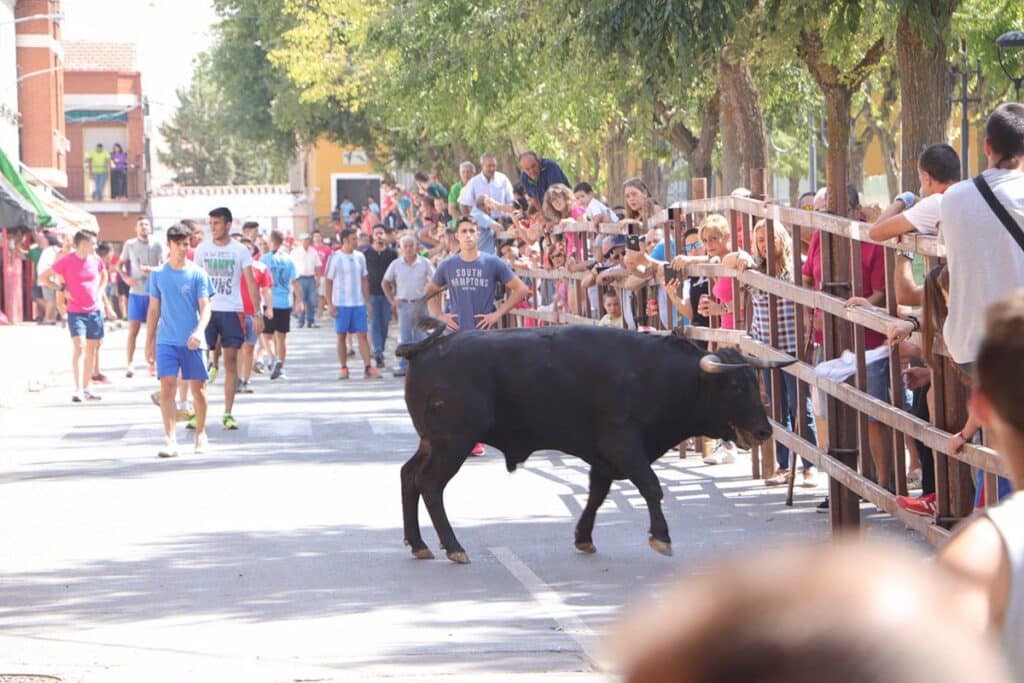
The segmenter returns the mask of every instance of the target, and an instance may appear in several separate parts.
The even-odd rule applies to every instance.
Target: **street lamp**
[[[1004,62],[1003,55],[1003,51],[1012,49],[1019,50],[1024,49],[1024,31],[1011,31],[1003,34],[997,38],[996,43],[998,48],[997,52],[999,59],[1000,66],[1008,78],[1014,85],[1016,94],[1015,98],[1017,102],[1021,102],[1021,89],[1024,82],[1024,72],[1017,76],[1011,75]]]

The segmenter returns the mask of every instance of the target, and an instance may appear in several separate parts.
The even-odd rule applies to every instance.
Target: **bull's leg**
[[[590,554],[597,551],[592,541],[592,534],[596,513],[608,494],[612,481],[611,479],[600,474],[599,475],[592,467],[589,474],[589,493],[586,506],[582,513],[575,530],[575,547],[582,552]]]
[[[434,527],[447,556],[451,561],[461,564],[469,563],[468,555],[458,541],[450,524],[443,503],[443,491],[448,482],[458,471],[467,458],[475,440],[458,439],[441,443],[431,443],[431,455],[421,472],[416,477],[416,485],[422,495]]]
[[[660,483],[649,464],[645,463],[641,466],[634,467],[629,473],[629,479],[637,486],[647,505],[650,517],[649,542],[652,548],[661,554],[670,556],[672,552],[667,523],[663,514],[661,503],[663,495]]]
[[[416,484],[416,477],[423,467],[429,453],[429,445],[425,440],[421,440],[420,446],[412,458],[407,461],[401,469],[401,480],[404,532],[404,540],[406,545],[410,546],[413,556],[417,559],[433,559],[434,555],[428,548],[422,538],[418,520],[418,511],[420,492]]]

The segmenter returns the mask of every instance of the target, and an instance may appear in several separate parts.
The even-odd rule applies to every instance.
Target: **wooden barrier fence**
[[[898,321],[893,278],[896,250],[922,255],[929,268],[943,259],[944,249],[934,236],[906,235],[900,239],[877,243],[868,237],[866,224],[837,216],[783,207],[762,200],[739,197],[696,198],[676,205],[652,221],[594,225],[588,223],[562,222],[549,231],[551,235],[575,235],[575,258],[588,260],[596,234],[644,234],[653,227],[663,227],[667,261],[684,245],[683,231],[697,226],[708,213],[717,212],[728,218],[734,249],[738,243],[751,252],[751,232],[757,220],[766,220],[768,271],[775,272],[774,229],[778,223],[787,226],[793,239],[793,280],[777,278],[752,269],[742,271],[711,263],[685,265],[686,276],[732,277],[734,302],[741,302],[744,287],[769,294],[771,344],[761,343],[749,336],[750,305],[735,308],[735,329],[722,329],[715,317],[710,327],[685,326],[684,333],[689,339],[736,346],[749,355],[771,360],[796,360],[791,366],[771,372],[771,386],[765,387],[774,441],[791,450],[788,504],[792,504],[797,454],[829,476],[831,521],[834,529],[859,525],[859,499],[868,500],[936,544],[948,537],[950,526],[973,509],[972,467],[984,470],[986,499],[993,503],[996,493],[995,476],[1007,476],[1007,469],[996,453],[987,447],[969,444],[956,454],[948,451],[949,436],[961,428],[966,418],[966,390],[951,361],[942,354],[940,367],[932,368],[931,422],[915,417],[901,407],[903,360],[898,346],[889,346],[889,404],[867,394],[864,329],[886,334],[889,325]],[[596,311],[580,284],[588,274],[564,269],[517,269],[517,274],[531,282],[533,308],[513,310],[511,315],[518,325],[596,324],[601,315],[599,299]],[[804,309],[815,309],[823,314],[825,360],[834,359],[843,348],[855,351],[857,369],[852,382],[837,382],[814,374],[813,359],[802,349],[795,358],[773,347],[778,338],[777,301],[780,297],[796,304],[797,339],[805,340]],[[904,440],[916,439],[934,453],[937,510],[934,518],[918,516],[897,506],[894,496],[907,494]],[[876,244],[885,250],[886,282],[884,303],[877,309],[845,308],[845,299],[861,290],[861,243]],[[892,490],[876,483],[873,461],[867,454],[868,417],[889,428],[893,455]],[[629,295],[637,298],[635,318],[662,335],[679,324],[677,312],[671,308],[652,316],[645,303],[658,297],[658,285],[649,279]],[[804,286],[801,277],[801,246],[816,230],[821,232],[824,283],[820,291]],[[827,435],[819,428],[818,444],[808,438],[803,409],[812,388],[827,397]],[[797,378],[797,423],[792,430],[785,427],[780,394],[782,370]],[[566,281],[570,291],[570,311],[540,304],[541,282]],[[752,452],[752,477],[772,477],[776,466],[771,445]],[[934,347],[944,354],[940,337]],[[695,183],[698,192],[706,185]]]

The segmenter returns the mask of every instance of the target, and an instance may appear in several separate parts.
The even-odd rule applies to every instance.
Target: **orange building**
[[[67,182],[65,196],[75,205],[95,215],[99,223],[103,239],[120,243],[134,236],[134,226],[138,216],[148,214],[148,145],[144,124],[144,101],[140,74],[136,66],[135,44],[65,41],[64,46],[65,57],[63,111],[69,146],[67,157]],[[116,189],[114,176],[108,172],[100,197],[94,198],[97,177],[90,171],[86,155],[100,143],[109,154],[117,143],[127,155],[127,168],[124,173],[120,196],[113,196],[112,191]]]

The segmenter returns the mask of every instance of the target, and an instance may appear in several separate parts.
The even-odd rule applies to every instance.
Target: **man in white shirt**
[[[942,201],[939,238],[946,246],[949,277],[949,314],[944,325],[943,336],[950,355],[966,372],[972,371],[984,330],[984,312],[988,305],[1005,297],[1015,289],[1024,286],[1024,251],[993,211],[972,181],[968,180],[955,185],[946,192]],[[999,106],[987,119],[984,146],[989,168],[981,173],[997,200],[1007,211],[1020,228],[1024,231],[1024,104],[1006,103]]]
[[[326,296],[331,301],[330,316],[335,319],[335,329],[337,336],[337,355],[341,366],[338,379],[343,380],[349,379],[349,370],[347,364],[347,335],[352,332],[356,335],[361,355],[365,366],[364,379],[382,379],[379,370],[372,366],[369,343],[367,338],[368,322],[367,303],[369,299],[369,282],[365,256],[356,249],[358,241],[358,231],[353,228],[344,228],[340,234],[341,249],[333,254],[325,272]]]
[[[905,233],[916,231],[922,234],[938,234],[942,200],[945,191],[961,180],[961,166],[959,156],[950,145],[943,143],[931,145],[922,152],[918,160],[918,173],[922,198],[918,199],[912,192],[904,192],[897,196],[891,205],[882,213],[869,230],[869,236],[876,240],[889,239]]]
[[[303,307],[303,313],[299,315],[299,327],[316,327],[315,318],[318,303],[317,280],[317,269],[322,265],[320,253],[313,245],[311,235],[308,233],[304,233],[299,236],[299,244],[295,246],[289,255],[294,263],[297,275]]]
[[[489,152],[481,156],[481,172],[471,178],[462,190],[459,199],[460,208],[463,215],[467,215],[477,204],[478,197],[487,196],[486,204],[493,218],[497,218],[503,213],[509,213],[514,210],[514,197],[512,184],[506,175],[497,170],[497,162],[495,156]]]
[[[399,240],[400,250],[400,257],[390,263],[382,280],[382,289],[394,308],[398,310],[399,332],[399,344],[415,343],[424,337],[425,333],[416,327],[416,304],[424,295],[427,284],[433,276],[434,268],[428,260],[417,254],[415,238],[411,235],[405,235]],[[395,377],[405,376],[408,364],[406,358],[400,358],[397,369],[393,373]]]

